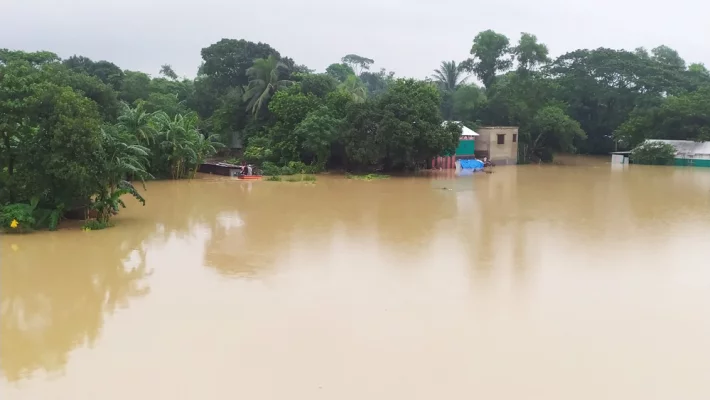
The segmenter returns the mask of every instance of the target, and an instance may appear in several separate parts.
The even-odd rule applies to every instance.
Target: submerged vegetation
[[[632,162],[636,164],[657,165],[669,165],[673,164],[676,152],[675,146],[664,142],[658,142],[650,141],[644,143],[633,149],[630,156]]]
[[[385,179],[387,179],[391,176],[373,173],[369,174],[361,175],[347,174],[346,177],[348,179],[360,180],[369,181]]]
[[[55,229],[61,218],[83,216],[105,227],[124,204],[127,194],[144,204],[141,183],[150,179],[180,179],[193,177],[200,163],[221,149],[238,151],[239,160],[260,166],[266,176],[300,176],[300,182],[328,168],[362,173],[425,168],[433,157],[455,151],[461,126],[441,123],[446,120],[462,121],[466,125],[519,125],[519,161],[551,161],[557,151],[603,154],[615,149],[633,148],[649,139],[710,140],[710,72],[701,64],[687,64],[676,51],[666,46],[629,51],[604,48],[575,50],[551,60],[548,49],[534,34],[522,33],[517,43],[491,29],[474,36],[470,52],[458,61],[432,61],[433,76],[423,80],[397,78],[392,71],[374,70],[375,60],[351,53],[317,73],[266,44],[226,38],[202,49],[202,63],[195,79],[179,78],[169,65],[162,65],[157,76],[122,69],[111,62],[73,56],[63,60],[52,52],[0,51],[0,229],[14,233],[46,228]],[[380,179],[375,174],[353,179]],[[662,163],[665,159],[653,156],[652,163]]]
[[[309,175],[299,174],[301,175],[296,175],[290,176],[285,179],[286,182],[314,182],[318,179],[313,175]]]

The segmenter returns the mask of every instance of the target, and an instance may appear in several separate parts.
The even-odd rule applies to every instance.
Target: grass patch
[[[265,180],[268,181],[273,181],[278,182],[282,181],[282,180],[281,176],[275,175],[271,176],[267,176]]]
[[[82,230],[85,231],[100,230],[108,228],[113,226],[113,224],[109,222],[101,222],[97,220],[93,219],[85,221],[85,222],[82,227]]]
[[[347,174],[345,178],[349,179],[368,181],[387,179],[391,177],[388,175],[378,174],[374,174],[370,173],[372,174],[361,175]]]

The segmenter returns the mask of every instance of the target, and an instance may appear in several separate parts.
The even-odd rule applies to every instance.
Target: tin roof
[[[465,126],[462,122],[458,121],[445,121],[441,124],[443,125],[447,125],[449,123],[454,123],[458,124],[462,127],[462,131],[461,136],[479,136],[479,134]]]
[[[673,140],[653,139],[649,139],[645,142],[661,142],[665,143],[670,144],[676,148],[677,154],[682,155],[688,155],[703,154],[710,155],[710,142],[698,142],[683,140]]]

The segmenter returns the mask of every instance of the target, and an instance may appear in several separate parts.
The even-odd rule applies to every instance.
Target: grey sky
[[[358,1],[318,0],[299,1],[275,0],[260,2],[236,0],[0,0],[0,48],[54,51],[64,58],[78,53],[96,60],[106,59],[124,68],[157,74],[161,64],[170,63],[179,75],[194,76],[200,64],[200,49],[223,38],[244,39],[269,43],[282,54],[319,71],[350,52],[375,59],[375,70],[384,67],[400,75],[424,78],[444,60],[462,60],[468,57],[473,37],[481,30],[492,29],[505,34],[516,42],[521,31],[536,34],[541,42],[547,43],[553,57],[578,48],[606,47],[631,49],[641,46],[649,48],[664,44],[676,49],[688,63],[702,62],[710,66],[710,24],[706,21],[710,11],[710,3],[699,0],[677,0],[670,3],[658,0],[602,0],[582,2],[571,0],[508,0],[486,1],[456,0],[362,0]]]

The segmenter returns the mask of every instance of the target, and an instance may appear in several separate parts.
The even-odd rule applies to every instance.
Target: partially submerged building
[[[676,151],[674,165],[681,166],[710,167],[710,142],[699,142],[683,140],[649,139],[644,142],[649,143],[658,142],[672,145]],[[618,151],[611,153],[611,164],[629,164],[631,151]]]
[[[486,157],[497,165],[506,165],[517,164],[518,160],[518,127],[510,126],[491,126],[487,127],[482,127],[478,129],[479,136],[477,139],[476,154],[479,158]]]
[[[455,160],[464,159],[477,158],[482,159],[485,157],[499,165],[517,164],[518,146],[518,127],[505,127],[501,126],[489,127],[482,127],[475,131],[468,128],[458,121],[445,121],[444,124],[453,123],[457,123],[462,125],[462,131],[458,146],[454,154],[446,154],[432,160],[432,168],[451,169],[455,169]]]
[[[660,142],[672,145],[676,150],[675,160],[674,165],[681,166],[710,167],[710,142],[699,142],[684,140],[672,140],[650,139],[645,142]]]

